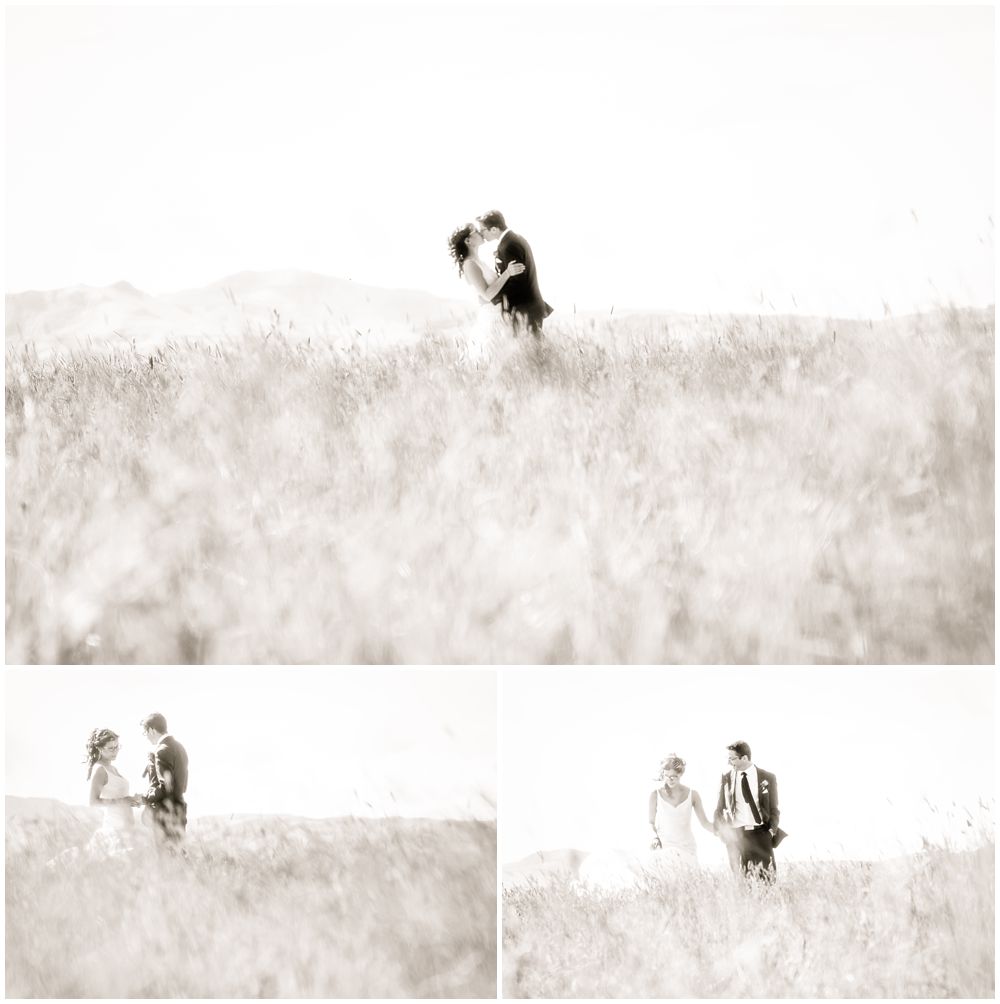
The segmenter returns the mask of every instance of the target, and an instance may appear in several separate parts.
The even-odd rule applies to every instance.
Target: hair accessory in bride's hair
[[[672,753],[662,760],[659,766],[658,775],[658,780],[663,780],[668,773],[675,773],[682,774],[686,768],[686,764],[685,760],[677,755]]]

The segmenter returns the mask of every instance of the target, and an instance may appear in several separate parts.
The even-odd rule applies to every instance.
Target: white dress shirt
[[[745,772],[751,792],[760,814],[758,776],[756,765],[752,764],[744,771],[734,769],[731,773],[731,789],[733,793],[733,810],[734,814],[733,825],[752,828],[759,825],[754,818],[752,809],[743,794],[741,775]]]

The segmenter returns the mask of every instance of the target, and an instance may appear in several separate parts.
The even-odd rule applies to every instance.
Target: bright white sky
[[[109,727],[122,737],[118,768],[137,787],[150,746],[137,727],[144,714],[159,710],[190,755],[189,805],[192,815],[257,812],[325,817],[341,815],[397,815],[445,818],[496,818],[496,676],[493,670],[342,668],[307,669],[205,668],[136,669],[6,669],[6,794],[54,798],[73,804],[87,803],[83,744],[93,727]]]
[[[700,793],[711,818],[722,773],[727,769],[725,745],[740,738],[750,743],[755,762],[778,777],[782,827],[791,835],[779,851],[782,858],[890,856],[919,848],[922,835],[960,839],[966,830],[953,806],[977,808],[979,798],[992,805],[994,790],[994,672],[989,669],[698,669],[507,670],[502,679],[500,840],[502,861],[515,861],[537,850],[562,848],[643,850],[649,843],[647,803],[660,759],[674,751],[688,761],[684,781]],[[694,823],[700,861],[710,864],[725,861],[722,844]]]
[[[896,313],[945,301],[983,305],[994,300],[994,36],[992,7],[692,7],[546,4],[478,3],[255,8],[6,7],[6,290],[127,281],[154,293],[204,285],[241,269],[305,269],[379,285],[468,297],[444,250],[455,225],[497,206],[534,247],[544,296],[562,312],[577,307],[804,312],[883,316],[883,298]]]

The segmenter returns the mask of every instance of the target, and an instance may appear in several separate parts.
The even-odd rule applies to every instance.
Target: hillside
[[[994,335],[991,315],[959,312],[846,327],[841,322],[662,318],[636,330],[627,319],[554,321],[539,350],[512,338],[489,366],[473,366],[441,331],[411,346],[359,354],[287,337],[249,338],[229,347],[63,354],[59,360],[8,352],[6,428],[7,554],[6,655],[9,663],[664,663],[993,663],[994,654]]]
[[[6,295],[5,347],[16,350],[31,344],[41,355],[59,349],[112,346],[125,347],[134,342],[138,348],[149,349],[170,342],[223,341],[276,329],[287,336],[349,342],[367,336],[386,344],[415,340],[427,327],[444,328],[463,322],[472,310],[471,301],[447,300],[421,291],[378,288],[305,271],[240,272],[203,287],[154,296],[123,281],[106,287],[77,286],[61,289],[15,293]]]
[[[885,998],[992,997],[994,990],[994,847],[990,842],[975,851],[959,853],[938,848],[883,863],[834,861],[780,864],[775,887],[745,886],[727,872],[667,872],[632,889],[597,893],[566,879],[505,889],[503,900],[504,998]]]
[[[428,332],[460,335],[476,309],[472,298],[444,298],[419,290],[382,288],[301,270],[241,271],[205,286],[153,296],[124,281],[102,287],[80,285],[58,289],[6,294],[5,338],[7,350],[19,352],[28,347],[44,358],[58,351],[135,347],[144,352],[171,344],[231,342],[244,336],[277,333],[292,341],[312,339],[339,346],[362,345],[367,349],[415,342]],[[562,304],[547,326],[598,338],[612,331],[615,338],[646,337],[652,330],[678,344],[694,344],[726,338],[769,337],[775,334],[832,338],[876,330],[882,335],[912,335],[941,326],[943,316],[957,315],[964,324],[980,324],[992,311],[954,310],[870,320],[787,315],[683,314],[667,310],[610,307],[606,310],[576,310],[572,304]]]
[[[7,997],[82,998],[340,998],[493,997],[496,983],[496,826],[491,823],[413,819],[249,817],[203,817],[192,820],[183,855],[156,854],[142,827],[136,827],[134,850],[108,857],[83,848],[95,824],[52,799],[7,799],[6,986]],[[113,964],[109,964],[106,946],[113,947]]]
[[[334,830],[360,826],[375,829],[388,827],[401,832],[418,832],[433,827],[476,828],[483,826],[491,829],[495,824],[461,820],[444,820],[435,818],[390,816],[384,817],[362,817],[346,816],[322,818],[281,814],[248,813],[195,815],[189,816],[188,833],[213,838],[223,833],[283,832],[288,833],[296,831],[327,835]],[[20,828],[42,824],[54,827],[97,826],[100,811],[86,805],[67,804],[56,799],[5,795],[5,819],[9,837]]]
[[[504,888],[526,883],[544,881],[559,876],[573,876],[577,873],[581,861],[586,857],[588,852],[575,849],[556,849],[545,851],[540,851],[514,862],[504,864],[501,869]]]

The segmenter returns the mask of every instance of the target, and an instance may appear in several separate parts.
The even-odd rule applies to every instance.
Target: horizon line
[[[676,316],[697,318],[719,316],[746,317],[785,317],[878,322],[952,310],[996,310],[995,297],[990,303],[980,303],[948,301],[931,306],[906,307],[897,313],[886,303],[886,311],[881,315],[856,313],[853,317],[843,313],[822,314],[814,311],[792,310],[779,310],[775,307],[737,310],[723,307],[692,310],[663,306],[627,306],[613,303],[608,306],[590,306],[573,304],[571,310],[557,310],[558,314],[569,316],[606,313],[612,317],[617,310],[621,314],[668,314]],[[33,287],[5,291],[5,298],[36,294],[43,295],[73,290],[111,290],[123,286],[154,299],[203,290],[241,276],[266,276],[289,274],[314,277],[387,292],[415,293],[433,298],[445,303],[466,302],[460,297],[441,294],[424,288],[404,286],[385,286],[304,268],[282,268],[260,269],[248,268],[229,273],[198,286],[184,286],[160,292],[151,292],[124,278],[105,284],[79,282],[68,285],[39,288]],[[470,309],[476,306],[469,300]]]
[[[189,806],[188,819],[230,818],[255,818],[296,819],[316,821],[344,820],[349,819],[397,819],[443,821],[497,823],[496,816],[484,817],[469,815],[464,816],[446,815],[437,816],[428,814],[424,810],[420,814],[392,813],[367,814],[363,813],[342,813],[331,815],[312,815],[307,812],[239,811],[191,812]],[[16,799],[24,801],[43,802],[69,809],[78,809],[102,811],[102,807],[82,802],[68,802],[54,796],[36,795],[16,795],[5,791],[5,799]],[[5,816],[5,824],[16,816]]]

